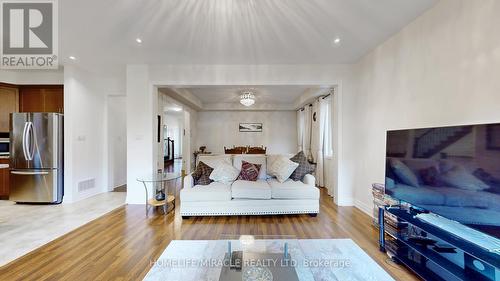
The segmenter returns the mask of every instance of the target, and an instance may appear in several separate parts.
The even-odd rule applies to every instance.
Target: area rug
[[[290,252],[297,263],[296,271],[300,281],[320,281],[333,280],[346,281],[393,280],[393,278],[373,260],[356,244],[350,239],[303,239],[294,244],[301,250],[291,248]],[[168,280],[197,281],[201,280],[210,281],[218,281],[221,271],[221,267],[217,262],[213,263],[214,259],[222,260],[227,249],[224,244],[213,240],[173,240],[158,259],[150,262],[154,265],[143,280],[151,281]],[[266,249],[278,249],[283,244],[283,240],[266,240]]]

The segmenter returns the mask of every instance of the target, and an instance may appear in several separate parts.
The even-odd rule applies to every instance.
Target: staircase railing
[[[472,126],[462,126],[458,127],[445,127],[428,129],[424,134],[415,138],[413,154],[413,158],[425,158],[430,157],[438,153],[450,145],[454,143],[462,138],[466,135],[472,132]]]
[[[169,137],[164,141],[164,161],[166,162],[173,161],[174,159],[174,140]]]

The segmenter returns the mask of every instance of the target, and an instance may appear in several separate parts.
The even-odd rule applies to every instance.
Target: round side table
[[[163,207],[163,213],[166,214],[170,211],[175,208],[175,197],[173,194],[169,194],[167,189],[169,181],[176,180],[183,176],[179,173],[158,173],[143,177],[137,178],[137,182],[138,181],[143,183],[146,195],[146,216],[148,216],[149,210],[152,207]],[[157,190],[158,192],[157,186],[160,185],[162,190],[165,195],[165,200],[157,200],[155,196]],[[148,191],[148,183],[155,192],[153,198],[148,199],[149,192]]]

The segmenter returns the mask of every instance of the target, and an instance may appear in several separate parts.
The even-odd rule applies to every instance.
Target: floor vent
[[[78,183],[78,191],[80,192],[85,191],[91,189],[95,187],[95,179],[93,178],[94,179],[90,179],[82,181]]]

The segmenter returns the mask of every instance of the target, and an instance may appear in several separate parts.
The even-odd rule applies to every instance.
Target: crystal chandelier
[[[255,96],[252,92],[248,91],[244,91],[240,96],[240,103],[243,105],[248,107],[249,106],[253,105],[255,102]]]

